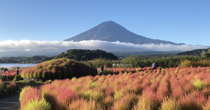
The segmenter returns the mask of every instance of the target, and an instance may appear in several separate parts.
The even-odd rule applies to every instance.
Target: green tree
[[[205,57],[206,52],[203,50],[202,51],[200,55],[201,57]]]

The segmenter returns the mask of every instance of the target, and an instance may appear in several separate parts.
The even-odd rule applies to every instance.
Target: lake
[[[0,63],[0,67],[10,68],[13,67],[29,67],[37,65],[35,64],[27,64],[13,63]]]

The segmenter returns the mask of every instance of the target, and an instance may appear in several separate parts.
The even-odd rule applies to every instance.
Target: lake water
[[[26,64],[12,63],[0,63],[0,67],[10,68],[13,67],[21,67],[19,68],[24,67],[29,67],[37,65],[35,64]]]

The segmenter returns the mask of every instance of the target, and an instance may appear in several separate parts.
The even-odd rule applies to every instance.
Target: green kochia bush
[[[37,100],[39,99],[34,99],[36,100],[33,100],[27,104],[23,110],[51,110],[51,105],[49,104],[50,103],[45,100],[46,99]]]
[[[26,78],[30,78],[47,79],[62,79],[75,77],[79,78],[78,77],[90,75],[94,76],[97,75],[97,70],[84,64],[80,63],[79,63],[76,61],[65,58],[60,58],[62,59],[55,59],[41,63],[33,67],[27,68],[21,71],[21,77]]]
[[[193,82],[193,83],[195,87],[195,88],[200,90],[203,89],[203,85],[204,87],[203,83],[204,82],[198,79]]]

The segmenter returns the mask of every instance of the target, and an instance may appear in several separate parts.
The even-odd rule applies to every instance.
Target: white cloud
[[[13,56],[23,56],[42,55],[48,55],[52,56],[62,53],[60,52],[64,52],[69,49],[91,49],[91,50],[95,49],[99,49],[104,50],[108,52],[114,52],[112,53],[119,52],[131,52],[150,51],[186,51],[195,49],[199,49],[208,48],[204,46],[179,45],[163,44],[155,45],[157,44],[136,44],[120,42],[119,41],[115,42],[111,42],[95,40],[83,41],[76,42],[72,41],[37,41],[23,40],[19,41],[7,40],[8,41],[4,41],[0,42],[0,57]]]

